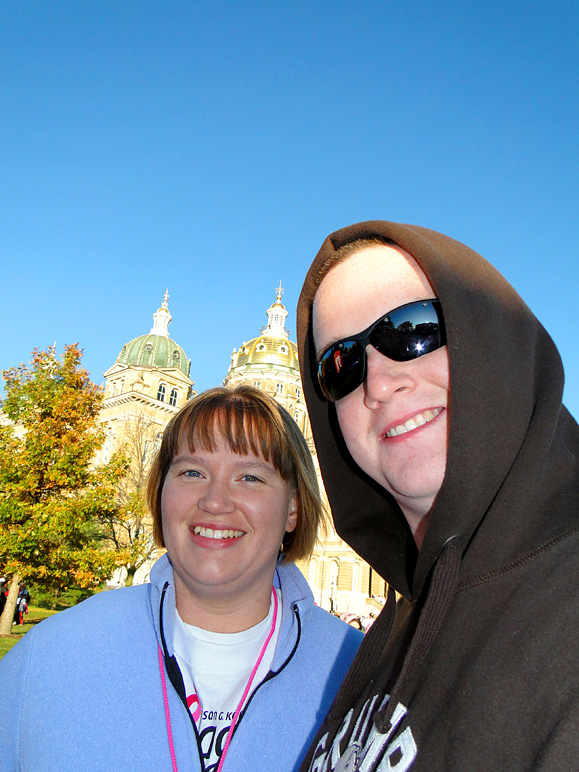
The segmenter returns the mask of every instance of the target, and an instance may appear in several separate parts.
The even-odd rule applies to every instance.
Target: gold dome
[[[233,352],[230,372],[235,369],[253,365],[264,365],[268,364],[286,367],[299,370],[297,345],[286,337],[271,336],[264,333],[260,336],[242,344],[238,350]]]
[[[299,372],[297,344],[289,340],[289,334],[284,324],[288,314],[281,300],[282,289],[281,285],[276,290],[276,300],[267,311],[268,323],[262,330],[261,335],[242,344],[238,350],[234,349],[232,354],[229,374],[256,366],[261,368],[269,366],[287,368]]]

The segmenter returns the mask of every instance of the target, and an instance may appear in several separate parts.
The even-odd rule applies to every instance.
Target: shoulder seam
[[[538,557],[562,541],[571,536],[579,533],[579,527],[578,527],[549,541],[537,548],[500,569],[482,574],[476,577],[460,582],[457,588],[457,593],[467,589],[485,584],[496,580],[524,566]]]

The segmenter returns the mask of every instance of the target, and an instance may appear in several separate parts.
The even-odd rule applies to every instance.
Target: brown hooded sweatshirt
[[[303,385],[323,477],[338,533],[391,585],[386,606],[370,630],[303,765],[302,772],[352,771],[475,772],[532,770],[565,772],[579,770],[579,427],[562,404],[563,372],[559,355],[549,335],[507,281],[477,253],[450,238],[423,228],[374,220],[343,229],[328,236],[307,275],[298,306],[298,336]],[[430,513],[429,525],[419,553],[396,501],[357,467],[343,444],[334,409],[319,393],[311,326],[311,311],[319,268],[337,248],[356,239],[378,237],[389,238],[417,259],[441,303],[446,327],[450,375],[449,430],[446,476]],[[392,587],[404,596],[397,604]]]

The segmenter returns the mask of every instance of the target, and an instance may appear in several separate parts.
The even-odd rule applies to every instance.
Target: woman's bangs
[[[231,402],[212,406],[204,405],[202,409],[188,417],[187,425],[181,427],[179,440],[186,440],[190,451],[194,452],[197,447],[209,452],[214,452],[220,439],[224,440],[233,453],[239,455],[253,454],[261,457],[273,466],[285,480],[291,476],[287,456],[280,442],[280,433],[277,427],[272,425],[272,417],[255,405],[244,403],[236,404]]]

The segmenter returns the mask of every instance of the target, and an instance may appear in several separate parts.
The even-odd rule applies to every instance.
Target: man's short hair
[[[218,387],[204,392],[191,400],[173,417],[165,430],[161,445],[149,473],[147,488],[147,500],[153,520],[153,535],[156,546],[164,548],[161,502],[161,493],[167,473],[182,441],[186,441],[192,453],[196,446],[211,452],[215,449],[217,438],[222,438],[233,452],[240,455],[251,453],[262,456],[295,491],[297,499],[297,524],[294,531],[285,533],[283,540],[283,557],[289,561],[309,558],[315,545],[319,527],[326,518],[311,454],[303,435],[289,413],[270,396],[254,387],[243,385],[230,389]]]
[[[367,248],[383,245],[390,246],[397,246],[393,240],[388,238],[377,236],[358,239],[347,243],[339,248],[325,259],[315,277],[314,282],[317,291],[321,283],[330,270],[338,264],[346,260],[353,255]]]

